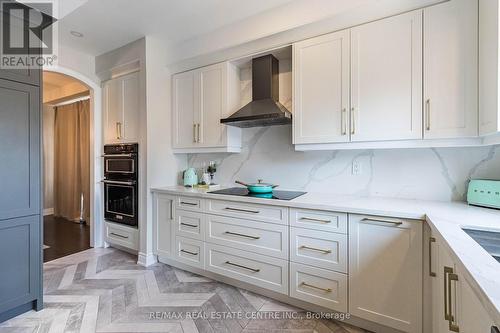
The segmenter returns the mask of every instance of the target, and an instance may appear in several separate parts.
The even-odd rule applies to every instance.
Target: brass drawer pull
[[[197,143],[196,134],[196,124],[193,124],[193,143]]]
[[[224,262],[229,265],[230,265],[240,268],[246,269],[251,271],[255,273],[260,272],[260,269],[257,269],[248,267],[234,263],[233,263],[229,261]]]
[[[301,249],[306,249],[315,251],[322,252],[326,254],[328,254],[332,252],[329,248],[328,250],[317,248],[311,247],[304,245],[300,246]]]
[[[198,225],[190,224],[182,222],[179,224],[182,225],[190,227],[196,228],[200,227]]]
[[[260,213],[260,211],[250,210],[245,209],[241,209],[229,207],[225,207],[224,209],[226,210],[240,212],[256,214]]]
[[[312,285],[305,282],[301,282],[301,285],[304,286],[319,290],[321,290],[325,292],[332,292],[332,289],[330,288],[324,288]]]
[[[374,222],[379,223],[390,224],[396,226],[402,225],[404,223],[401,221],[396,221],[387,219],[379,218],[364,218],[360,221],[365,222]]]
[[[120,238],[127,239],[130,237],[126,236],[125,236],[111,232],[110,235],[119,237]]]
[[[347,135],[347,131],[346,114],[346,107],[342,108],[341,117],[341,134],[343,135]]]
[[[436,240],[434,237],[430,237],[429,240],[429,273],[431,277],[436,277],[436,273],[432,271],[432,243],[436,242]]]
[[[425,103],[426,117],[425,116],[426,130],[429,131],[430,131],[431,127],[430,121],[431,123],[430,114],[431,110],[430,109],[430,99],[427,99]]]
[[[180,204],[185,205],[196,206],[199,204],[195,203],[181,201]]]
[[[444,269],[443,279],[444,285],[444,289],[443,287],[444,293],[444,319],[448,321],[450,321],[450,314],[448,311],[448,291],[447,287],[448,287],[447,283],[448,279],[448,274],[452,274],[454,270],[450,267],[445,266]]]
[[[197,253],[182,249],[179,251],[185,253],[195,256],[196,256],[199,254]]]
[[[301,217],[300,220],[306,221],[310,221],[324,223],[331,223],[332,221],[330,220],[326,220],[314,218],[305,217]]]
[[[259,237],[261,236],[255,236],[247,235],[239,233],[229,232],[231,231],[225,231],[225,235],[226,234],[237,236],[243,237],[256,240],[261,238]]]

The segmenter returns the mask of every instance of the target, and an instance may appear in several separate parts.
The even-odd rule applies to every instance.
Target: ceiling
[[[60,19],[58,26],[60,43],[92,55],[99,55],[147,35],[160,35],[164,41],[170,45],[202,35],[280,6],[298,0],[148,0],[79,0],[77,9],[67,10],[62,10],[66,15]],[[85,34],[83,38],[76,37],[71,34],[72,30]]]

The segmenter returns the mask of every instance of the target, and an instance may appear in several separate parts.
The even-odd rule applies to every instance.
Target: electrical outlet
[[[352,175],[360,175],[362,172],[362,163],[356,160],[352,162]]]

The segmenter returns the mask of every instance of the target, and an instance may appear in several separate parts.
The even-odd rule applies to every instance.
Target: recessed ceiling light
[[[84,36],[83,34],[77,31],[70,31],[71,35],[72,35],[76,37],[80,38]]]

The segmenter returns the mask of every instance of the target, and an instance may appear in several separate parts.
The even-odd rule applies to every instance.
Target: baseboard
[[[45,208],[43,211],[43,216],[52,215],[54,214],[54,208]]]
[[[138,262],[136,262],[140,265],[147,267],[156,263],[157,263],[157,259],[155,255],[151,253],[147,254],[145,254],[141,252],[139,252],[138,257]]]

